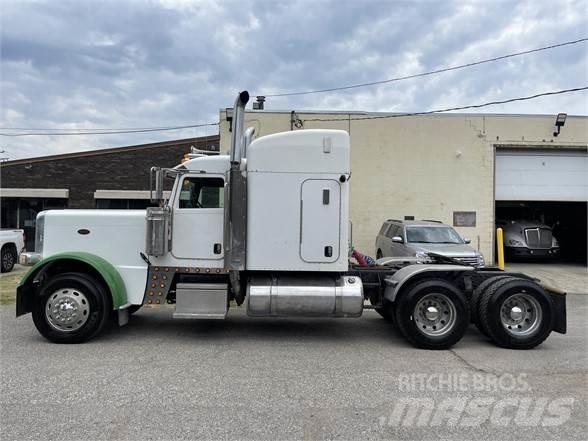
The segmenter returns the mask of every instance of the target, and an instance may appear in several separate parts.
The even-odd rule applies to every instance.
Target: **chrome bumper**
[[[20,253],[19,262],[20,264],[26,266],[32,266],[39,262],[41,259],[41,254],[37,253],[30,252]]]

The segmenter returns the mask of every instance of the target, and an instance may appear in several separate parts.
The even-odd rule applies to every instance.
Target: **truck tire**
[[[479,304],[483,293],[493,284],[500,280],[511,277],[513,277],[508,275],[497,275],[489,278],[485,280],[473,291],[470,302],[471,322],[475,324],[478,329],[485,335],[487,335],[481,327],[479,323]]]
[[[542,343],[549,335],[553,327],[553,310],[550,298],[540,285],[532,281],[520,278],[512,277],[495,282],[482,295],[479,306],[479,323],[484,332],[499,346],[511,349],[530,349]]]
[[[403,336],[411,343],[417,347],[427,349],[448,349],[460,340],[466,332],[470,320],[469,311],[469,305],[463,293],[454,285],[443,279],[425,279],[412,284],[400,293],[396,301],[396,322]]]
[[[2,249],[0,254],[1,272],[4,273],[12,271],[16,262],[17,256],[15,248],[9,244],[6,244]]]
[[[111,306],[110,295],[100,282],[87,274],[79,273],[63,273],[55,276],[42,286],[39,293],[34,299],[32,313],[34,323],[39,332],[50,341],[57,343],[79,343],[89,340],[102,332],[109,321]]]

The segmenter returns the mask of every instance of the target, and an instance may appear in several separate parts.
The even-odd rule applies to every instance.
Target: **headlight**
[[[418,260],[418,263],[429,263],[433,262],[433,260],[426,252],[422,252],[418,251],[420,252],[416,252],[415,256]]]
[[[509,245],[512,246],[524,246],[524,243],[521,241],[514,239],[509,239],[508,242]]]
[[[485,265],[485,261],[483,256],[482,255],[478,255],[477,258],[477,266],[482,267],[486,266]]]
[[[552,237],[552,247],[559,247],[559,244],[556,238],[554,237]]]
[[[44,233],[45,216],[45,212],[42,212],[37,215],[35,227],[35,253],[42,255],[43,251]]]

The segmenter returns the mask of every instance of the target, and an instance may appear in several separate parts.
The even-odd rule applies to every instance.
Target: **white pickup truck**
[[[20,229],[0,229],[0,264],[2,273],[9,272],[13,269],[14,265],[18,262],[18,258],[20,254],[24,249],[25,245],[24,236],[24,231]]]

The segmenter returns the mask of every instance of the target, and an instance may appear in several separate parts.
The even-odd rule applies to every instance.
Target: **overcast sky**
[[[171,0],[149,1],[22,1],[1,0],[1,132],[10,127],[37,128],[123,128],[186,125],[218,121],[218,109],[231,106],[237,91],[246,89],[255,95],[331,87],[398,77],[588,36],[588,1],[421,1],[310,1],[196,1]],[[330,94],[268,99],[266,109],[355,110],[409,112],[472,104],[586,85],[588,81],[588,44],[580,44],[430,77]],[[128,145],[217,133],[218,127],[182,131],[124,135],[74,136],[0,137],[0,157],[20,158],[115,146]],[[584,92],[486,108],[483,112],[510,113],[549,113],[588,114],[588,95]]]

